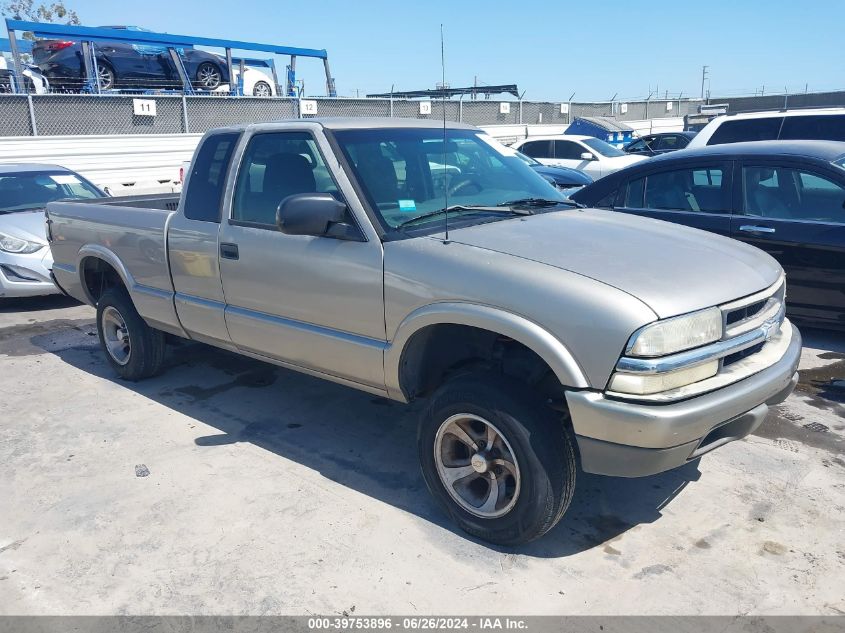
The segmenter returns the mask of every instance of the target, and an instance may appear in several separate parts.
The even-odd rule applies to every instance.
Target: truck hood
[[[780,265],[770,256],[755,248],[725,237],[667,222],[595,209],[586,209],[546,213],[450,230],[450,241],[542,263],[588,277],[621,290],[641,300],[661,318],[665,318],[724,303],[752,294],[775,283],[782,272]]]
[[[0,231],[14,237],[43,244],[46,244],[46,238],[45,215],[44,208],[31,211],[19,211],[6,214],[0,214]]]

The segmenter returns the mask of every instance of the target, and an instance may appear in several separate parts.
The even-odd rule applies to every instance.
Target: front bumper
[[[750,434],[763,422],[770,406],[785,400],[797,384],[797,369],[800,358],[802,341],[798,328],[786,321],[791,330],[791,339],[783,356],[774,364],[740,381],[703,395],[671,404],[646,404],[607,398],[602,392],[586,391],[567,392],[567,400],[579,448],[583,470],[591,473],[627,477],[636,477],[654,474],[682,465],[717,447]]]
[[[52,259],[50,249],[46,247],[32,254],[20,254],[0,253],[0,297],[8,298],[38,296],[56,294],[60,292],[51,279]]]

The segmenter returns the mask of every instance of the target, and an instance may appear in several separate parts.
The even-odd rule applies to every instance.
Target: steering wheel
[[[472,178],[465,178],[450,186],[448,190],[448,196],[456,195],[460,191],[465,188],[470,187],[476,187],[476,193],[481,192],[484,188],[477,181]]]

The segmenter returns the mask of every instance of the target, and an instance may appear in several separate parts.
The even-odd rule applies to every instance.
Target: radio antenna
[[[445,54],[443,30],[443,25],[441,22],[440,27],[441,51],[441,69],[442,77],[441,86],[442,98],[443,120],[443,166],[444,198],[445,220],[445,242],[449,243],[449,225],[448,202],[448,192],[449,186],[447,176],[448,172],[447,161],[447,136],[446,113],[446,93],[445,70]]]

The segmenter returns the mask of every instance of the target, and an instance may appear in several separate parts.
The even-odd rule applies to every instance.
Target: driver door
[[[383,352],[386,344],[383,301],[382,245],[370,227],[361,223],[350,209],[350,222],[357,226],[361,234],[350,240],[282,233],[276,225],[276,210],[283,197],[301,193],[329,193],[342,201],[347,201],[323,157],[331,151],[327,146],[322,152],[316,138],[309,131],[285,131],[254,134],[245,148],[225,222],[221,223],[219,261],[225,303],[225,320],[232,342],[242,351],[269,358],[378,391],[384,391]]]

